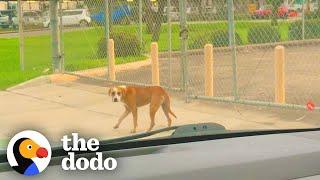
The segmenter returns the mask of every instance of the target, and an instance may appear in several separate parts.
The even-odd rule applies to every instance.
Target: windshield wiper
[[[165,132],[173,130],[175,131],[170,135],[159,138],[153,138],[155,139],[159,139],[166,138],[164,139],[173,138],[184,137],[199,136],[204,135],[224,133],[228,132],[229,131],[225,129],[225,127],[219,124],[213,123],[198,123],[200,124],[195,124],[176,126],[169,127],[151,131],[149,132],[145,132],[123,137],[105,140],[100,141],[99,144],[100,145],[99,150],[102,151],[107,151],[110,144],[115,144],[128,142],[132,142],[148,137]],[[67,154],[60,145],[59,147],[53,147],[52,150],[52,157],[56,157],[63,156],[67,155]],[[76,152],[80,154],[86,152]]]
[[[152,136],[160,133],[165,132],[172,130],[175,130],[181,126],[171,126],[173,127],[160,128],[162,129],[154,130],[149,132],[145,132],[123,137],[100,141],[100,145],[115,143],[119,142],[123,142],[130,141],[143,138]]]
[[[100,141],[100,146],[99,150],[101,151],[105,151],[106,150],[105,146],[112,144],[123,143],[125,142],[136,141],[140,139],[149,137],[157,134],[174,130],[172,134],[168,136],[164,136],[163,138],[168,138],[187,137],[203,135],[214,134],[219,133],[223,133],[227,131],[224,126],[214,123],[201,123],[199,124],[194,124],[178,126],[174,126],[165,128],[158,129],[153,131],[140,133],[128,136],[111,139],[105,140]],[[68,153],[63,150],[62,146],[55,146],[57,147],[52,147],[52,157],[58,157],[68,155],[66,154]],[[4,163],[7,162],[6,156],[6,152],[4,152],[6,151],[0,152],[0,163]],[[85,152],[76,152],[80,154],[83,153],[87,153]]]
[[[227,131],[224,126],[214,123],[201,123],[197,124],[192,124],[188,125],[174,126],[160,129],[148,132],[145,132],[132,135],[108,140],[104,140],[100,141],[100,145],[115,143],[121,142],[125,142],[135,140],[152,136],[161,133],[173,130],[176,130],[168,137],[176,137],[191,136],[208,134],[212,134],[216,132],[225,132]]]

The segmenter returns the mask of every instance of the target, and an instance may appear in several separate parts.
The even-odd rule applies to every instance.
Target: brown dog
[[[109,96],[111,96],[113,102],[122,102],[125,107],[125,112],[122,114],[114,128],[115,129],[119,128],[120,125],[126,116],[127,117],[131,112],[133,116],[133,128],[131,133],[135,133],[137,126],[137,108],[145,105],[150,104],[150,113],[151,123],[148,131],[151,131],[155,124],[155,115],[158,110],[161,106],[166,117],[168,122],[168,125],[170,128],[172,121],[169,114],[173,115],[176,119],[176,115],[171,111],[170,102],[170,98],[167,92],[162,88],[158,86],[148,87],[144,87],[123,86],[113,87],[109,89]]]

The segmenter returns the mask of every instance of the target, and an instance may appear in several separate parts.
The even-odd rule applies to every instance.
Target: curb
[[[124,71],[135,70],[140,68],[143,67],[151,65],[151,60],[152,59],[148,58],[147,59],[139,61],[129,63],[121,64],[116,65],[115,69],[116,73],[122,72]],[[87,76],[101,77],[108,73],[108,67],[106,66],[107,67],[102,67],[90,69],[83,70],[72,72],[73,73],[78,75]]]
[[[44,84],[50,83],[50,80],[48,75],[44,75],[46,76],[41,76],[24,82],[14,86],[6,89],[6,90],[10,91],[20,89],[34,86],[38,86]]]
[[[6,89],[7,91],[11,91],[21,89],[30,87],[39,86],[44,84],[48,84],[63,83],[71,82],[75,81],[79,79],[79,77],[72,75],[71,75],[60,73],[56,74],[44,75],[43,76],[37,77],[35,78],[19,84],[17,85]]]
[[[12,87],[5,89],[8,91],[10,91],[25,88],[42,85],[44,84],[57,83],[63,83],[72,82],[77,80],[80,78],[79,77],[75,75],[92,76],[101,76],[106,75],[104,74],[108,72],[106,67],[99,67],[101,68],[96,68],[78,71],[72,72],[76,74],[74,75],[61,73],[46,75],[41,76],[21,83]],[[151,64],[151,61],[148,57],[146,60],[142,60],[140,61],[123,64],[116,65],[116,72],[120,72],[130,70],[134,70]]]

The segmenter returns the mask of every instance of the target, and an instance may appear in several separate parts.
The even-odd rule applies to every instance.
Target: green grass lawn
[[[19,56],[18,39],[14,38],[10,39],[0,39],[0,89],[4,89],[10,86],[33,78],[38,76],[42,74],[40,70],[34,70],[30,69],[25,71],[24,72],[20,71],[19,62]]]
[[[25,70],[20,72],[19,59],[19,43],[18,38],[0,38],[0,90],[5,89],[13,85],[23,82],[41,75],[43,75],[51,73],[51,43],[50,36],[46,35],[36,36],[25,37]],[[97,43],[103,35],[101,28],[100,28],[83,31],[69,32],[64,33],[65,66],[65,70],[72,71],[92,68],[106,66],[107,62],[106,58],[99,58],[96,53]],[[147,59],[142,55],[137,56],[123,57],[116,58],[116,63],[119,64],[137,61]]]
[[[25,71],[20,71],[19,62],[19,47],[18,38],[0,38],[0,90],[6,88],[41,75],[51,73],[51,41],[49,35],[42,35],[40,36],[33,36],[25,37]],[[104,58],[100,58],[97,54],[97,45],[99,41],[104,35],[104,30],[102,26],[90,29],[63,33],[63,43],[65,55],[65,69],[68,71],[73,71],[98,67],[106,66],[108,61]],[[227,22],[217,22],[215,23],[190,23],[188,26],[190,39],[194,39],[215,29],[227,29]],[[247,36],[248,28],[256,25],[270,23],[269,22],[240,21],[236,23],[236,30],[244,44],[248,44]],[[158,42],[160,51],[167,51],[169,42],[168,39],[168,28],[167,24],[163,24]],[[179,25],[176,23],[172,25],[172,46],[173,50],[180,50]],[[137,33],[138,29],[137,25],[113,25],[113,31],[132,32]],[[123,57],[116,57],[116,63],[119,64],[137,61],[147,59],[142,55],[137,56]],[[288,29],[289,23],[284,22],[280,22],[278,26],[283,41],[288,39]],[[145,53],[150,51],[151,34],[143,33],[144,46]],[[145,27],[143,27],[145,32]]]

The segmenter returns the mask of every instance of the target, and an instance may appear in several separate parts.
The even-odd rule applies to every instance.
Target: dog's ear
[[[121,91],[122,95],[125,95],[127,90],[127,87],[125,86],[119,86],[119,88]]]

